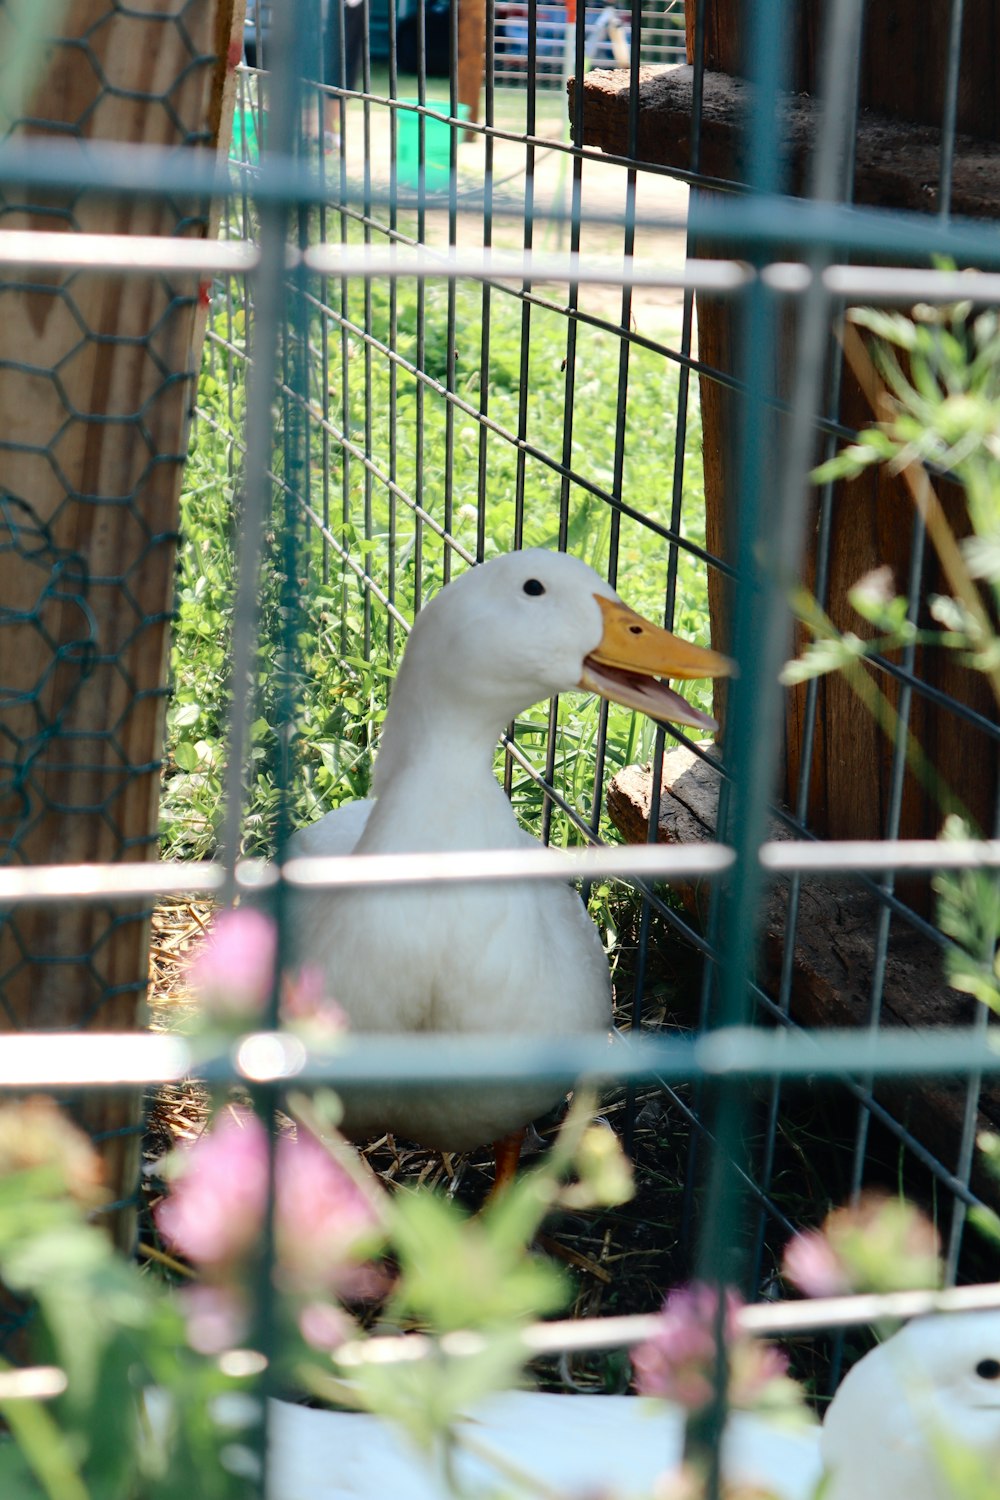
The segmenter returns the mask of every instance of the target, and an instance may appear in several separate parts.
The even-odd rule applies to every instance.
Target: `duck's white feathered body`
[[[493,752],[502,726],[529,705],[580,684],[605,691],[601,654],[610,610],[628,614],[627,630],[665,635],[622,607],[611,587],[585,565],[566,555],[528,551],[496,559],[444,588],[418,617],[394,685],[377,762],[373,800],[331,813],[290,840],[288,856],[510,849],[529,843],[493,773]],[[292,954],[298,963],[319,966],[357,1033],[415,1032],[567,1035],[607,1032],[611,1017],[610,975],[600,939],[576,892],[564,885],[501,883],[388,891],[375,889],[296,896],[291,905]],[[430,1146],[460,1150],[506,1136],[555,1103],[559,1091],[536,1084],[522,1088],[347,1091],[344,1129],[358,1139],[387,1129]],[[646,679],[633,679],[633,690],[648,707]],[[623,696],[626,672],[616,669],[614,696]],[[683,713],[683,701],[672,695],[665,713]]]
[[[471,1500],[538,1500],[538,1496],[601,1497],[605,1500],[644,1500],[653,1495],[675,1493],[667,1475],[677,1473],[683,1450],[684,1415],[678,1408],[627,1396],[563,1395],[533,1391],[504,1391],[475,1402],[455,1423],[448,1471],[458,1482],[453,1488],[427,1454],[418,1451],[390,1423],[366,1413],[320,1410],[273,1401],[270,1408],[270,1500],[381,1500],[390,1495],[401,1500],[448,1500],[457,1492]],[[820,1473],[815,1427],[792,1428],[747,1412],[730,1415],[724,1447],[724,1470],[730,1482],[747,1486],[746,1494],[776,1500],[814,1500]],[[883,1500],[896,1500],[896,1492],[888,1490]],[[693,1492],[678,1483],[677,1495]]]
[[[790,1427],[768,1413],[730,1412],[723,1441],[722,1469],[728,1483],[777,1500],[951,1500],[989,1495],[1000,1457],[1000,1311],[922,1317],[868,1353],[848,1375],[827,1412],[823,1426]],[[534,1500],[540,1495],[600,1495],[612,1500],[691,1492],[688,1486],[670,1482],[682,1458],[684,1413],[673,1405],[624,1396],[558,1395],[533,1391],[504,1391],[473,1402],[454,1423],[448,1473],[469,1500],[485,1500],[498,1494]],[[419,1453],[384,1419],[365,1413],[317,1410],[273,1402],[271,1408],[270,1500],[380,1500],[387,1494],[413,1500],[446,1500],[455,1490],[424,1452]]]
[[[559,885],[503,884],[392,891],[370,890],[296,898],[298,957],[329,974],[332,992],[352,1020],[352,1030],[365,1032],[520,1033],[565,1034],[608,1030],[612,1014],[608,964],[599,936],[575,890]],[[549,1108],[559,1095],[549,1085],[513,1090],[344,1090],[345,1130],[357,1140],[388,1129],[432,1147],[461,1150],[503,1137]],[[402,849],[511,848],[525,842],[499,786],[491,779],[491,794],[470,821],[469,804],[442,792],[434,804],[437,815],[426,836]],[[357,847],[359,853],[402,852],[398,834],[413,821],[395,812],[393,795],[375,801]],[[333,840],[341,834],[336,813],[317,823],[312,839],[293,849],[296,854],[333,853]],[[473,826],[476,836],[462,837]]]

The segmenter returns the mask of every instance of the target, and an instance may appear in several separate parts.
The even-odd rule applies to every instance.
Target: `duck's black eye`
[[[994,1358],[985,1358],[978,1363],[975,1370],[976,1375],[985,1380],[993,1381],[1000,1378],[1000,1359]]]
[[[523,592],[530,596],[540,596],[546,592],[545,587],[541,581],[535,578],[530,578],[523,584]]]

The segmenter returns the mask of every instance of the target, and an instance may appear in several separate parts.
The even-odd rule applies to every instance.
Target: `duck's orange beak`
[[[691,679],[732,675],[735,670],[734,663],[719,653],[683,640],[640,616],[619,600],[595,595],[603,616],[603,633],[599,645],[585,658],[580,687],[654,717],[708,730],[717,729],[715,720],[699,711],[670,689],[660,678]]]

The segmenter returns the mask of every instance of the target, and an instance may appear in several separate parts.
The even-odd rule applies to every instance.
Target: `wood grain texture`
[[[458,58],[457,91],[459,101],[468,107],[470,120],[479,121],[481,94],[484,76],[487,20],[485,0],[460,0],[458,15]]]
[[[0,712],[4,751],[33,742],[31,762],[2,767],[0,841],[5,859],[26,864],[150,859],[157,853],[157,803],[180,484],[200,351],[199,288],[194,278],[53,273],[0,283],[0,440],[5,490],[25,501],[66,566],[73,586],[30,597],[42,585],[16,546],[0,553],[0,599],[25,609],[26,619],[5,631]],[[235,42],[242,28],[242,5],[231,0],[146,0],[141,11],[116,9],[105,0],[70,0],[23,118],[9,123],[9,134],[57,139],[71,160],[99,141],[213,152],[230,127]],[[140,1020],[147,970],[147,915],[137,908],[95,906],[19,910],[0,925],[0,1029],[129,1028]],[[208,203],[6,190],[0,201],[0,229],[35,228],[70,235],[76,232],[200,236],[210,227]],[[88,1100],[82,1114],[93,1132],[120,1132],[134,1115],[134,1100]],[[115,1135],[106,1147],[109,1180],[119,1189],[127,1182],[134,1147]],[[84,607],[92,620],[90,672],[76,650]]]
[[[874,0],[866,8],[853,202],[931,212],[937,207],[943,74],[950,5],[931,0],[916,27],[908,6]],[[783,795],[794,806],[806,772],[809,825],[822,836],[878,838],[890,831],[891,744],[842,678],[832,675],[819,686],[817,737],[810,767],[804,764],[805,687],[787,693]],[[997,743],[962,719],[962,706],[992,721],[994,710],[984,680],[964,667],[955,653],[931,649],[917,657],[914,675],[933,693],[956,701],[958,713],[916,690],[909,722],[930,770],[925,781],[909,770],[904,783],[899,831],[902,837],[935,835],[942,819],[942,782],[984,832],[991,828],[998,768]],[[741,399],[724,383],[754,369],[742,346],[736,301],[698,295],[698,326],[708,547],[715,554],[735,564],[733,513],[739,486],[736,449]],[[827,612],[838,629],[871,634],[848,603],[848,591],[867,571],[888,564],[901,591],[907,587],[915,533],[913,505],[903,483],[885,472],[836,486],[833,497]],[[1000,146],[997,142],[995,56],[984,62],[982,44],[997,33],[1000,0],[973,0],[965,14],[962,39],[960,102],[952,200],[955,212],[987,219],[1000,218]],[[745,155],[750,88],[743,78],[751,14],[739,0],[708,0],[705,10],[705,63],[704,90],[700,169],[709,176],[739,182],[747,178]],[[819,123],[816,100],[822,13],[816,0],[803,0],[795,7],[790,94],[783,99],[783,148],[791,192],[802,192]],[[641,69],[638,153],[645,161],[690,168],[693,69]],[[584,140],[617,155],[626,150],[629,95],[628,74],[614,70],[589,74],[584,86]],[[729,584],[710,569],[709,597],[713,639],[729,650]],[[849,370],[843,378],[837,418],[847,427],[865,425],[873,416]],[[795,323],[790,315],[780,331],[777,368],[767,374],[781,397],[794,373]],[[817,577],[817,506],[809,493],[808,542],[801,573],[810,587]],[[947,489],[941,497],[957,536],[970,529],[960,493]],[[943,590],[945,583],[931,554],[921,580],[921,598]],[[900,702],[898,682],[885,672],[877,680],[892,709]],[[712,256],[744,253],[735,241],[705,248]],[[716,686],[716,716],[724,723],[725,684]],[[694,54],[693,6],[688,10],[688,56]],[[927,893],[904,888],[929,911]],[[773,441],[783,435],[778,417]]]
[[[846,883],[812,878],[803,882],[792,963],[791,1014],[798,1023],[815,1028],[863,1026],[869,1022],[879,905],[871,895]],[[899,920],[893,926],[882,994],[881,1027],[947,1027],[971,1024],[976,1003],[945,984],[939,948]],[[716,838],[719,777],[711,766],[681,746],[664,757],[657,840],[691,845]],[[947,1164],[956,1165],[964,1107],[964,1089],[944,1081],[922,1080],[913,1083],[879,1084],[878,1098],[908,1124],[922,1143]],[[645,843],[649,824],[652,784],[650,767],[628,766],[611,779],[607,799],[608,815],[628,843]],[[776,880],[765,894],[761,914],[761,982],[769,993],[776,994],[788,943],[788,882]],[[708,910],[709,886],[687,881],[675,887],[692,917],[702,921]],[[984,1089],[980,1104],[982,1128],[996,1129],[1000,1123],[1000,1086],[993,1082]],[[977,1165],[973,1188],[995,1204],[1000,1196],[999,1184]],[[787,839],[787,827],[775,819],[767,837]],[[845,1095],[845,1110],[853,1111],[853,1102]]]
[[[859,116],[855,140],[855,203],[932,212],[937,208],[941,137],[937,124],[905,124],[870,107]],[[637,139],[637,160],[687,170],[691,168],[692,67],[640,67],[640,103]],[[739,184],[747,179],[746,128],[752,97],[750,84],[718,71],[704,74],[700,161],[701,174]],[[956,142],[952,195],[953,212],[969,217],[990,218],[1000,217],[1000,143],[963,133]],[[584,82],[584,143],[621,157],[628,153],[629,75],[625,69],[591,71]],[[813,96],[789,94],[782,101],[782,161],[790,193],[802,195],[821,112]],[[569,80],[571,118],[576,81]]]
[[[861,108],[876,110],[896,120],[939,126],[944,108],[944,78],[952,9],[951,0],[924,0],[916,13],[910,0],[867,0],[864,9],[864,39],[859,65],[859,91]],[[1000,97],[997,90],[997,58],[1000,53],[1000,0],[964,0],[961,40],[957,129],[989,140],[1000,140]],[[747,75],[748,38],[754,15],[745,0],[705,0],[703,64],[708,70],[743,76]],[[819,92],[824,19],[830,8],[825,0],[799,0],[792,13],[787,85],[792,92],[814,94]],[[694,60],[696,6],[685,7],[688,61]]]

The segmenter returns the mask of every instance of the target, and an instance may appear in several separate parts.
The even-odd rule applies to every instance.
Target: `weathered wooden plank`
[[[156,854],[158,784],[180,484],[200,348],[199,287],[192,277],[46,273],[0,283],[0,457],[3,489],[30,506],[31,524],[62,561],[63,587],[53,588],[23,556],[27,533],[0,538],[0,608],[26,611],[21,622],[6,614],[0,677],[0,842],[5,860],[19,863],[142,860]],[[176,147],[192,154],[227,147],[243,7],[239,0],[146,0],[143,10],[124,10],[103,0],[70,0],[23,116],[10,124],[9,134],[50,138],[82,163],[92,142]],[[136,908],[69,907],[15,912],[0,923],[0,1029],[133,1026],[140,1016],[147,972],[147,915]],[[115,199],[93,193],[57,194],[8,189],[0,198],[0,227],[117,234],[204,235],[210,227],[210,205],[189,201]],[[135,1101],[101,1097],[83,1105],[84,1120],[95,1134],[108,1133],[107,1174],[116,1189],[128,1182],[136,1146],[122,1133],[135,1115]],[[90,656],[83,661],[81,635],[87,619]]]
[[[792,965],[791,1012],[796,1021],[813,1028],[861,1026],[868,1024],[879,908],[876,898],[849,883],[809,877],[802,885]],[[940,949],[902,921],[895,922],[885,967],[880,1028],[970,1025],[976,1002],[947,986],[942,973]],[[719,775],[710,765],[681,746],[664,756],[657,840],[689,844],[716,838]],[[946,1163],[956,1163],[964,1110],[964,1089],[942,1081],[879,1085],[879,1099],[908,1114],[908,1125],[920,1141]],[[646,842],[653,782],[649,767],[630,766],[618,773],[608,786],[608,815],[628,843]],[[776,993],[788,942],[788,882],[776,881],[765,894],[761,912],[760,980],[769,993]],[[692,916],[700,920],[706,914],[710,888],[703,883],[685,883],[676,888]],[[1000,1086],[986,1086],[980,1102],[983,1129],[1000,1126]],[[995,1203],[1000,1190],[989,1174],[976,1167],[974,1189]],[[775,820],[768,836],[787,839],[786,826]]]
[[[854,201],[859,204],[933,212],[937,206],[941,130],[937,125],[906,123],[872,109],[861,112],[857,123]],[[640,67],[637,160],[684,170],[691,169],[692,67]],[[747,123],[753,90],[744,79],[721,72],[705,72],[699,170],[703,175],[734,182],[747,181]],[[1000,217],[1000,143],[962,133],[956,141],[952,204],[955,214],[989,218]],[[584,81],[584,143],[622,157],[628,152],[629,70],[593,70]],[[812,95],[790,94],[782,102],[781,150],[790,192],[801,195],[821,113]],[[572,117],[575,80],[570,80],[570,113]]]
[[[460,102],[468,107],[468,118],[472,121],[478,121],[485,62],[487,16],[485,0],[460,0],[458,15],[458,54],[457,95]]]

